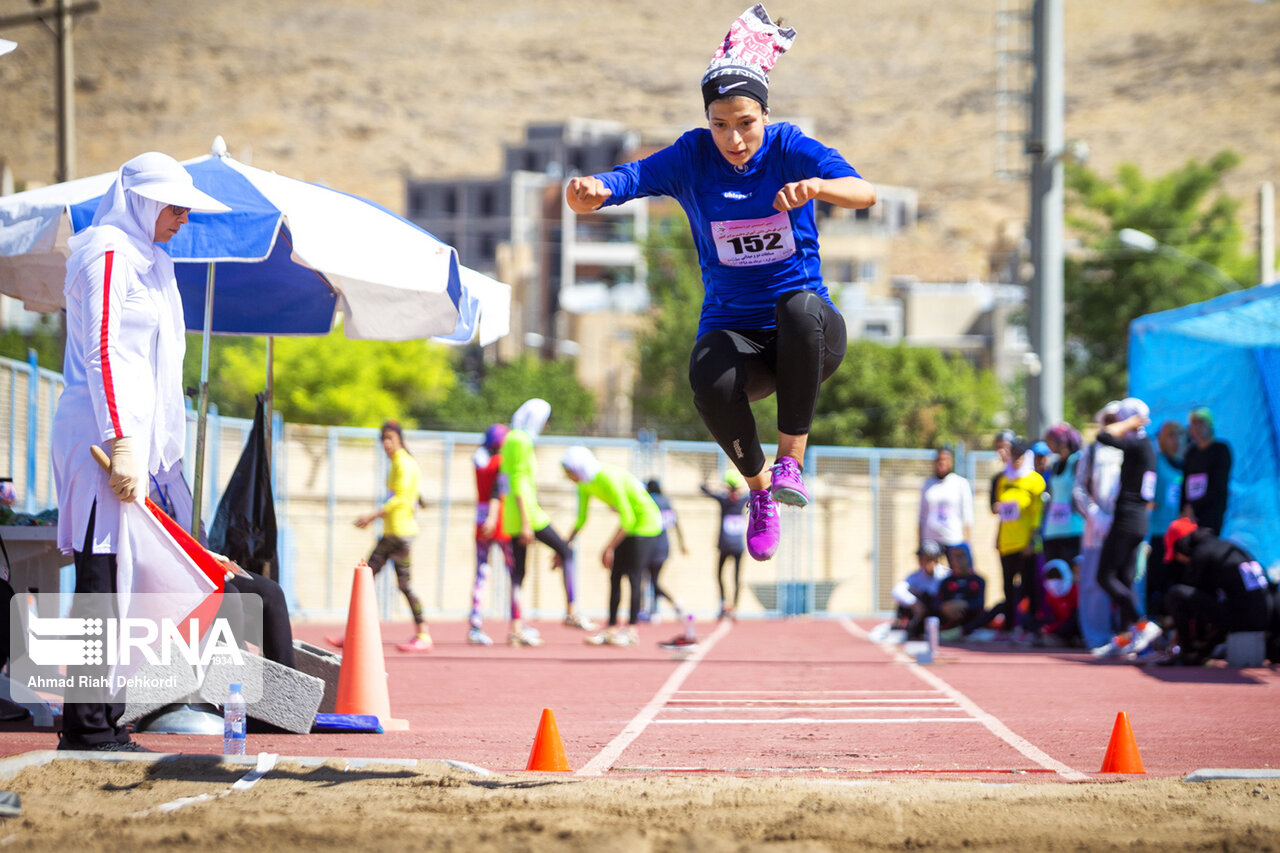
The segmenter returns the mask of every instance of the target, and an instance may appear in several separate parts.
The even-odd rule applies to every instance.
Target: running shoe
[[[595,646],[605,645],[609,643],[609,639],[613,632],[613,629],[607,629],[596,634],[591,635],[584,638],[584,643]]]
[[[1133,641],[1131,645],[1130,653],[1139,654],[1148,648],[1152,642],[1161,636],[1162,630],[1154,621],[1144,619],[1135,625],[1133,631]]]
[[[472,627],[467,634],[468,644],[484,646],[493,646],[493,641],[480,627]]]
[[[409,642],[405,643],[397,644],[396,649],[402,652],[425,653],[434,651],[434,644],[432,639],[429,634],[416,634]]]
[[[634,646],[638,645],[639,639],[635,628],[628,628],[628,629],[612,632],[606,640],[609,645],[624,647]]]
[[[658,644],[660,649],[667,650],[678,650],[695,648],[699,645],[697,639],[688,637],[683,634],[681,634],[669,640]]]
[[[598,625],[588,618],[580,614],[567,614],[563,620],[563,624],[568,627],[580,629],[586,631],[594,631],[598,629]]]
[[[508,645],[514,647],[536,647],[541,646],[544,642],[536,629],[526,627],[519,631],[514,631],[508,634]]]
[[[791,456],[782,456],[772,467],[770,493],[773,499],[779,503],[800,507],[806,506],[810,499],[804,484],[799,463]]]
[[[330,645],[341,650],[344,645],[344,636],[339,635],[337,636],[326,636],[325,641]]]
[[[777,507],[768,490],[751,490],[749,497],[749,512],[747,536],[747,546],[750,556],[757,561],[763,561],[771,559],[777,551],[780,539],[780,521]]]
[[[1129,653],[1133,642],[1133,637],[1128,633],[1123,633],[1116,636],[1108,643],[1102,646],[1091,649],[1091,654],[1096,658],[1112,657]]]

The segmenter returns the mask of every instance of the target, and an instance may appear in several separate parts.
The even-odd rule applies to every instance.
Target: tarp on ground
[[[1185,426],[1192,407],[1207,406],[1213,413],[1217,437],[1229,444],[1233,456],[1228,507],[1222,535],[1239,543],[1273,571],[1280,566],[1280,282],[1273,282],[1206,301],[1136,318],[1129,327],[1129,392],[1149,403],[1153,432],[1168,419]]]

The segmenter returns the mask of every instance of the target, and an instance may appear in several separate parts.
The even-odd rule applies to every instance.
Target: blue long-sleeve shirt
[[[861,177],[839,152],[814,140],[789,123],[767,124],[760,149],[739,171],[718,150],[709,129],[687,131],[675,143],[642,160],[622,165],[597,176],[612,193],[605,205],[620,204],[633,198],[664,195],[676,199],[687,215],[698,252],[705,290],[698,335],[717,329],[774,329],[774,308],[780,294],[803,289],[812,290],[831,303],[820,273],[819,249],[813,202],[783,213],[772,208],[775,195],[785,184],[810,178]]]

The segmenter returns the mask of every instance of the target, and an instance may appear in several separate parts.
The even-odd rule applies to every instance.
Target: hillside
[[[78,175],[107,171],[141,150],[160,149],[182,158],[200,155],[220,133],[234,155],[263,167],[366,195],[402,211],[404,178],[493,173],[501,164],[501,145],[521,139],[525,124],[581,116],[616,120],[642,132],[700,123],[696,85],[710,53],[745,0],[618,2],[614,0],[474,0],[464,4],[395,0],[226,0],[216,3],[103,0],[101,10],[76,24]],[[995,180],[995,0],[900,0],[892,4],[854,0],[775,0],[767,5],[799,30],[797,42],[772,75],[775,114],[812,117],[819,136],[839,148],[873,182],[915,186],[930,219],[894,263],[893,272],[959,279],[986,273],[985,250],[1001,224],[1024,216],[1026,190],[1019,184]],[[1068,137],[1089,142],[1093,166],[1106,174],[1126,160],[1153,174],[1230,147],[1246,157],[1228,186],[1252,224],[1257,181],[1280,179],[1280,4],[1227,0],[1069,0],[1066,5]],[[52,37],[30,24],[3,32],[21,46],[0,61],[0,153],[19,182],[51,182],[56,165]],[[0,17],[30,11],[30,0],[0,0]]]

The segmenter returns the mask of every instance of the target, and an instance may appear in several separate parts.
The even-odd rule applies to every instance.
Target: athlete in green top
[[[542,642],[537,630],[524,626],[518,603],[527,566],[528,546],[535,540],[542,542],[555,551],[554,564],[562,569],[566,599],[565,625],[592,631],[596,625],[576,612],[574,588],[574,559],[571,547],[552,527],[548,516],[538,503],[536,489],[536,460],[533,442],[549,419],[551,407],[544,399],[532,398],[524,403],[513,416],[511,427],[499,448],[501,456],[497,481],[483,533],[492,538],[498,514],[498,500],[502,502],[503,529],[512,539],[514,562],[510,574],[514,604],[508,640],[512,646],[540,646]]]
[[[569,478],[578,484],[579,501],[577,520],[569,541],[573,541],[585,524],[591,498],[595,496],[618,513],[619,528],[603,550],[601,562],[611,572],[608,629],[586,641],[592,644],[634,645],[638,640],[635,627],[641,607],[641,570],[648,562],[663,530],[661,512],[639,479],[621,468],[601,464],[586,447],[574,446],[567,449],[562,459],[562,467]],[[621,599],[621,584],[624,577],[628,581],[630,592],[629,622],[626,631],[618,629],[618,612]]]

